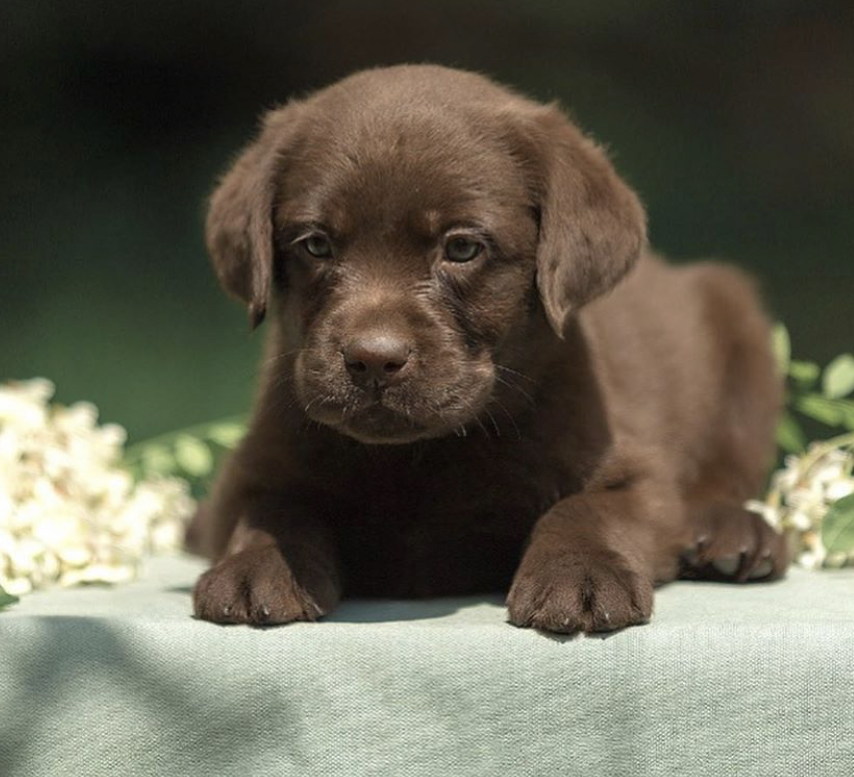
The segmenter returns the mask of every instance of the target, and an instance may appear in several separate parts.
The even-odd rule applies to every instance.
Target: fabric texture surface
[[[509,626],[499,597],[400,602],[347,602],[326,622],[262,629],[217,626],[190,618],[190,589],[204,563],[180,557],[151,559],[140,582],[116,588],[86,588],[32,594],[0,615],[0,776],[5,777],[195,776],[314,775],[455,775],[789,775],[827,777],[854,775],[854,570],[814,573],[793,570],[784,582],[738,586],[681,582],[659,589],[653,622],[605,637],[557,638]]]

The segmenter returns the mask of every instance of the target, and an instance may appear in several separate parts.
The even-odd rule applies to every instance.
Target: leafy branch
[[[124,458],[124,465],[136,479],[163,476],[179,476],[198,484],[211,476],[223,454],[235,448],[245,434],[246,425],[244,416],[235,416],[196,425],[154,437],[128,446]]]
[[[17,596],[14,596],[5,591],[1,585],[0,588],[0,611],[7,607],[18,602],[19,600]]]
[[[807,418],[833,428],[854,431],[854,399],[850,396],[854,391],[854,356],[847,352],[833,359],[824,369],[814,362],[791,359],[791,343],[788,331],[783,324],[776,324],[773,335],[774,350],[779,369],[786,379],[786,408],[779,421],[777,429],[777,444],[787,453],[801,453],[807,448],[807,438],[802,428],[800,418]]]

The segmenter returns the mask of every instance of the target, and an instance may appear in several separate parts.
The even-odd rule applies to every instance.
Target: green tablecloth
[[[326,622],[257,630],[200,623],[190,618],[190,587],[203,564],[190,558],[152,559],[139,582],[113,589],[91,588],[33,594],[0,616],[0,773],[1,777],[82,776],[248,777],[254,775],[391,775],[398,777],[477,775],[712,775],[722,777],[752,775],[854,776],[854,572],[793,573],[777,584],[737,586],[680,582],[659,590],[653,623],[605,637],[558,639],[507,625],[499,598],[444,599],[421,602],[347,602]]]

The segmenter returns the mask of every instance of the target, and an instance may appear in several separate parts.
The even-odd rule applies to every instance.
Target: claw
[[[743,556],[739,555],[740,556],[731,556],[712,561],[712,565],[720,574],[728,576],[733,576],[739,571],[742,564],[742,560]]]
[[[750,575],[750,579],[760,579],[768,576],[773,572],[774,566],[772,561],[770,558],[766,558],[756,567]]]

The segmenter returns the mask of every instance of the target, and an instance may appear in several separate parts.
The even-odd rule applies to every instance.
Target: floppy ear
[[[636,195],[617,175],[603,150],[583,135],[555,105],[540,109],[534,119],[534,141],[539,160],[537,205],[540,215],[540,232],[537,256],[537,283],[543,306],[554,331],[561,337],[567,317],[585,303],[610,290],[633,266],[646,242],[645,213]]]
[[[206,223],[206,244],[218,278],[223,287],[248,305],[251,327],[256,328],[264,318],[270,292],[273,267],[273,232],[272,217],[275,177],[281,166],[281,156],[293,131],[296,103],[266,114],[258,136],[239,156],[211,196]]]

